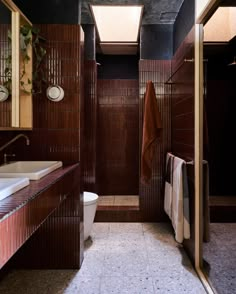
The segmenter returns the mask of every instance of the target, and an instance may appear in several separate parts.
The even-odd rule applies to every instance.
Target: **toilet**
[[[84,192],[83,197],[84,195],[84,240],[87,240],[91,232],[93,223],[94,221],[97,205],[98,199],[98,195],[94,193],[88,192]]]

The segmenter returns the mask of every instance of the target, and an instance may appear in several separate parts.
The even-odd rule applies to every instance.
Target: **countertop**
[[[20,190],[8,197],[3,200],[0,201],[0,222],[2,221],[21,208],[25,205],[31,200],[35,198],[38,194],[47,189],[62,177],[66,174],[70,172],[77,167],[78,167],[79,163],[78,163],[67,166],[64,166],[60,168],[45,176],[39,180],[30,181],[30,185]]]

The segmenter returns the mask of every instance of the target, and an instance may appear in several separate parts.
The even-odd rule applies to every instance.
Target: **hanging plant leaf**
[[[20,86],[22,91],[26,93],[30,93],[41,92],[41,85],[45,80],[44,75],[44,71],[42,71],[40,67],[44,57],[46,54],[46,50],[41,46],[43,41],[47,41],[41,36],[39,36],[39,28],[32,26],[28,24],[25,24],[20,27],[20,34],[19,38],[20,42],[20,51],[22,63],[21,67],[20,78]],[[12,60],[11,51],[5,58],[6,67],[4,70],[4,74],[6,79],[3,84],[7,87],[11,94],[12,72]],[[32,46],[34,56],[33,61],[33,67],[32,80],[26,76],[26,64],[30,63],[31,57],[29,54],[29,46]],[[11,45],[12,39],[11,30],[8,30],[8,38]],[[37,89],[33,90],[33,84]],[[31,91],[27,91],[30,85]]]
[[[39,28],[37,27],[32,27],[31,30],[33,34],[38,35],[39,33]]]
[[[12,38],[11,31],[9,29],[8,31],[8,38],[11,42]]]

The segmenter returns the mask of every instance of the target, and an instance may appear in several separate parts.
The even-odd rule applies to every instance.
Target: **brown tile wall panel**
[[[189,159],[191,162],[191,157],[194,151],[194,146],[189,145],[181,143],[175,142],[173,142],[172,145],[172,153],[179,157],[184,159],[188,161]],[[180,154],[184,154],[184,156],[182,155]],[[173,151],[174,150],[176,151]]]
[[[185,58],[187,59],[191,59],[195,57],[192,54],[193,44],[195,32],[194,26],[187,35],[180,46],[179,47],[172,59],[172,65],[171,63],[172,69],[172,74],[181,66],[181,70],[184,70],[181,65],[183,62]],[[188,79],[188,77],[185,78]]]
[[[150,185],[144,185],[140,183],[140,210],[144,221],[162,221],[167,219],[164,213],[164,178],[165,158],[166,152],[170,150],[171,146],[171,114],[170,85],[165,84],[170,75],[171,69],[171,65],[170,61],[146,60],[141,60],[139,64],[139,74],[140,72],[139,87],[140,91],[139,96],[139,122],[140,144],[140,155],[141,153],[143,119],[143,108],[144,96],[147,81],[152,80],[154,84],[159,108],[161,114],[163,130],[161,139],[156,144],[156,149],[153,164],[153,171]]]
[[[180,144],[184,144],[188,146],[193,146],[194,144],[193,130],[191,129],[176,129],[172,137],[173,142]],[[184,151],[185,150],[181,151],[184,152]],[[187,156],[184,157],[187,158]]]
[[[85,113],[84,146],[84,171],[83,175],[84,183],[84,190],[94,192],[96,191],[96,142],[97,120],[97,66],[96,61],[92,60],[85,60],[85,66],[84,77],[86,86],[84,96],[85,94]]]
[[[10,67],[9,66],[6,59],[10,54],[11,56],[11,49],[9,45],[10,45],[8,41],[8,32],[10,29],[10,25],[5,24],[1,24],[0,29],[0,83],[1,85],[8,80],[5,74],[6,67]],[[9,127],[11,124],[11,97],[10,97],[5,101],[0,103],[0,127]]]
[[[187,127],[189,129],[193,129],[194,127],[193,113],[191,111],[190,113],[186,113],[182,115],[180,115],[173,117],[172,123],[175,127],[177,129],[183,129]]]
[[[82,47],[80,39],[81,35],[80,31],[81,29],[79,25],[40,25],[40,33],[46,40],[46,49],[47,51],[44,68],[46,83],[43,87],[42,93],[35,94],[33,98],[33,104],[34,130],[29,134],[31,138],[31,143],[28,154],[34,159],[42,158],[51,159],[59,159],[66,163],[78,162],[80,157],[80,139],[81,123],[82,119],[81,114],[83,79]],[[46,87],[52,84],[58,84],[65,90],[65,96],[63,100],[57,103],[49,101],[46,97]]]
[[[139,158],[138,154],[139,138],[138,117],[139,113],[138,84],[138,80],[98,80],[98,113],[97,146],[97,181],[98,193],[104,195],[138,195],[139,171]]]
[[[8,263],[15,268],[31,268],[38,269],[42,268],[55,269],[65,269],[80,268],[81,262],[80,254],[81,250],[80,243],[80,217],[51,217],[47,219],[47,224],[43,225],[36,232],[19,250]]]
[[[171,118],[172,122],[171,135],[172,148],[171,149],[174,154],[186,160],[194,160],[194,61],[194,29],[192,29],[183,42],[175,54],[172,61],[172,74],[168,81],[171,85]]]
[[[173,154],[187,161],[191,161],[194,160],[194,61],[194,28],[193,28],[178,49],[172,61],[172,75],[168,81],[171,85],[171,120],[172,124],[171,131],[171,150]],[[188,165],[187,168],[190,204],[191,240],[184,240],[185,247],[192,258],[194,254],[194,203],[195,199],[194,190],[194,165]]]
[[[34,128],[32,136],[32,143],[33,147],[32,153],[36,156],[46,156],[48,159],[57,158],[67,163],[78,161],[80,160],[80,135],[83,131],[82,126],[83,89],[83,48],[81,40],[81,29],[79,25],[40,25],[40,33],[46,40],[46,49],[47,51],[45,63],[45,72],[46,84],[43,88],[43,92],[34,96]],[[50,101],[46,98],[46,90],[47,86],[52,84],[58,84],[64,89],[65,95],[63,100],[57,103]],[[44,144],[36,144],[44,137]]]
[[[188,115],[192,115],[193,118],[194,114],[194,108],[193,101],[192,97],[188,97],[190,98],[185,98],[183,99],[179,98],[178,101],[174,102],[174,100],[172,106],[173,109],[172,114],[173,118],[179,118],[179,116]],[[187,128],[190,126],[186,125]]]
[[[57,218],[50,217],[47,222],[47,225],[39,229],[24,246],[16,255],[14,265],[15,267],[41,269],[45,268],[58,269],[76,269],[80,268],[80,230],[79,232],[80,224],[80,219],[77,217],[55,217]],[[60,235],[57,233],[60,232]],[[34,249],[37,248],[37,251]]]

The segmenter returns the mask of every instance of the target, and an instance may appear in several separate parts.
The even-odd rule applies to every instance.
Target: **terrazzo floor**
[[[85,257],[80,271],[74,270],[16,270],[9,273],[0,283],[0,293],[9,294],[15,293],[19,294],[23,293],[30,294],[49,294],[62,293],[71,294],[73,293],[84,294],[163,294],[167,293],[178,294],[184,293],[191,294],[199,294],[206,293],[182,247],[175,242],[171,228],[168,224],[154,223],[95,223],[91,237],[85,244]]]

